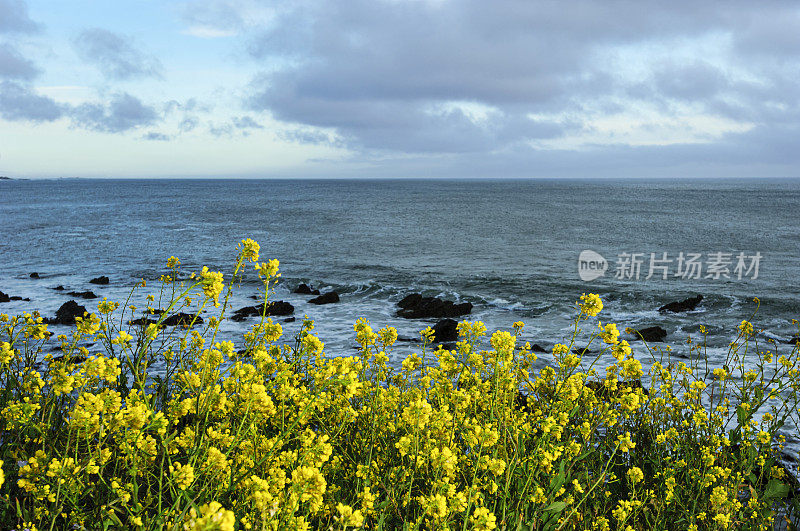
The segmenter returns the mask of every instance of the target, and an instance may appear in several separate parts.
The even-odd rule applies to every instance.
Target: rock
[[[795,336],[785,341],[784,343],[793,345],[797,345],[800,344],[800,336]],[[1,303],[3,301],[1,300],[0,300]]]
[[[458,340],[458,335],[457,326],[458,322],[452,319],[447,318],[439,321],[433,326],[434,336],[434,341],[439,342],[452,342]]]
[[[142,317],[137,319],[131,320],[128,321],[128,324],[134,326],[146,326],[150,324],[154,324],[158,321],[154,319],[150,319],[146,317]]]
[[[52,288],[53,290],[60,291],[64,291],[65,289],[63,285],[59,285],[58,287]]]
[[[533,344],[531,348],[532,353],[533,352],[540,353],[548,353],[548,352],[545,348],[538,344]]]
[[[110,281],[108,276],[102,276],[98,277],[97,277],[90,280],[89,283],[93,284],[102,285],[108,285]]]
[[[71,325],[75,324],[75,317],[83,317],[87,311],[85,307],[77,304],[73,299],[61,305],[62,306],[57,310],[55,318],[46,320],[47,324],[66,325]]]
[[[294,306],[288,302],[282,301],[274,301],[272,302],[268,302],[266,308],[266,315],[271,316],[285,316],[290,315],[294,313]],[[257,308],[261,308],[260,306]],[[260,316],[260,309],[259,314]]]
[[[653,326],[634,331],[632,341],[642,339],[647,342],[663,342],[667,334],[666,330],[659,326]]]
[[[68,359],[75,364],[79,364],[84,362],[88,359],[83,356],[73,356],[68,358],[64,355],[53,357],[52,362],[61,362]]]
[[[297,319],[294,317],[290,317],[285,319],[282,321],[286,323],[294,322]]]
[[[318,289],[314,289],[304,283],[302,283],[292,292],[296,294],[313,295],[320,295],[320,291]]]
[[[23,298],[20,296],[11,296],[10,299],[12,301],[30,301],[30,298]]]
[[[586,355],[591,354],[596,352],[591,350],[587,347],[579,347],[573,349],[572,352],[578,355]]]
[[[659,308],[658,311],[663,313],[668,311],[676,313],[694,310],[695,308],[703,299],[703,295],[698,295],[695,297],[691,297],[679,302],[671,302]]]
[[[335,291],[331,291],[309,300],[308,302],[314,304],[319,304],[317,305],[325,304],[336,303],[340,301],[338,293]]]
[[[32,272],[31,274],[30,272],[29,278],[34,279],[39,279],[40,277],[38,273],[39,272]]]
[[[443,343],[439,344],[439,348],[446,350],[455,351],[453,350],[458,350],[458,346],[456,343],[452,342],[445,342],[447,343]]]
[[[290,303],[283,301],[276,301],[270,302],[266,305],[266,316],[281,316],[290,315],[294,312],[294,308]],[[231,320],[238,322],[244,321],[247,317],[260,317],[264,309],[263,305],[258,305],[254,306],[244,307],[235,311],[233,317],[232,315]]]
[[[11,300],[9,295],[1,291],[0,292],[0,303],[8,302]]]
[[[178,313],[169,316],[160,323],[165,326],[188,326],[192,324],[199,325],[203,323],[202,317],[187,313]]]
[[[93,299],[98,298],[96,297],[98,296],[91,291],[77,292],[71,291],[67,293],[67,294],[71,296],[80,298],[89,299]]]
[[[409,319],[426,318],[451,318],[471,313],[472,304],[468,302],[457,304],[452,301],[444,300],[433,297],[424,297],[420,294],[411,294],[402,299],[398,304],[401,309],[397,312],[397,316]]]
[[[398,302],[398,306],[403,309],[408,309],[412,307],[416,306],[420,304],[423,298],[421,294],[414,293],[416,294],[411,294],[405,297],[400,301]]]

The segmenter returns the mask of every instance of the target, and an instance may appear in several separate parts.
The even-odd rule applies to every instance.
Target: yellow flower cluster
[[[582,295],[574,335],[553,347],[553,359],[539,360],[519,338],[523,324],[489,335],[482,321],[459,323],[455,346],[431,348],[432,329],[422,331],[422,349],[401,357],[392,351],[398,331],[390,326],[376,331],[365,318],[354,322],[357,356],[331,356],[308,318],[284,345],[282,327],[268,318],[250,328],[240,343],[216,338],[225,312],[209,317],[207,329],[121,328],[120,305],[105,300],[98,305],[99,318],[88,314],[76,323],[73,339],[59,338],[63,356],[41,355],[49,334],[36,314],[14,318],[0,315],[0,374],[6,390],[0,397],[0,487],[15,508],[0,514],[1,528],[158,528],[192,530],[277,529],[514,529],[627,529],[660,528],[756,529],[771,526],[774,504],[787,496],[789,477],[776,460],[784,440],[779,426],[798,424],[798,349],[783,353],[751,348],[752,325],[744,323],[723,367],[699,370],[701,353],[692,345],[688,362],[675,362],[665,353],[628,345],[614,323],[602,323],[588,332],[610,362],[603,372],[595,369],[596,357],[574,346],[582,323],[603,309],[599,295]],[[219,305],[224,275],[203,270],[195,284],[169,280],[167,313],[196,302],[198,314],[209,300]],[[267,296],[279,262],[258,263],[260,247],[252,240],[241,241],[237,265],[255,262]],[[76,338],[92,336],[96,347],[78,347]],[[176,273],[180,263],[173,256],[167,264]]]

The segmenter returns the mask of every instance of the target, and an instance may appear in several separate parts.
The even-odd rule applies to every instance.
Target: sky
[[[535,0],[289,0],[133,0],[0,0],[0,174],[15,177],[332,177],[336,178],[531,177],[800,177],[800,1],[762,1]]]

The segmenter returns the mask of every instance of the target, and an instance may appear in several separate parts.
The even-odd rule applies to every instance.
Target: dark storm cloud
[[[39,72],[34,63],[21,55],[9,43],[4,43],[0,45],[0,78],[27,80],[31,80],[37,76]]]
[[[273,117],[292,125],[313,143],[327,136],[310,134],[304,127],[330,129],[350,148],[405,153],[526,153],[540,161],[545,154],[530,147],[534,142],[581,130],[590,119],[616,113],[638,102],[672,113],[674,105],[690,105],[709,115],[744,122],[759,131],[769,130],[798,112],[800,65],[800,5],[784,1],[707,3],[684,0],[669,3],[608,1],[545,2],[528,0],[409,1],[354,0],[349,2],[309,1],[295,9],[281,6],[271,27],[251,39],[248,51],[268,69],[253,78],[246,103],[252,110],[269,112]],[[720,58],[691,54],[691,47],[702,43],[719,43]],[[625,64],[630,50],[639,52],[640,64]],[[470,104],[490,109],[478,118],[470,113]],[[751,141],[766,141],[768,137],[754,133]],[[678,156],[677,150],[664,148],[662,152]],[[721,150],[733,140],[720,139]]]
[[[64,106],[60,105],[50,98],[37,94],[29,85],[9,81],[5,81],[0,84],[0,115],[4,119],[11,121],[47,122],[59,119],[65,112]]]
[[[113,96],[109,103],[85,103],[74,108],[71,113],[71,117],[74,124],[79,127],[100,132],[113,133],[122,133],[136,128],[155,124],[160,118],[154,107],[146,105],[137,98],[127,93],[121,93]]]
[[[29,18],[26,4],[21,0],[0,0],[0,33],[6,33],[18,32],[23,33],[35,31],[39,29],[38,25]]]
[[[123,80],[142,77],[161,77],[161,64],[156,58],[147,55],[135,48],[129,40],[110,31],[98,28],[83,30],[74,41],[76,49],[81,57],[86,61],[94,65],[109,79]]]

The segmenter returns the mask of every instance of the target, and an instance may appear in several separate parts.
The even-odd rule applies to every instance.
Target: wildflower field
[[[398,332],[392,327],[375,330],[365,319],[354,320],[358,356],[343,357],[326,352],[309,319],[294,337],[284,338],[281,325],[263,316],[237,344],[217,338],[232,290],[246,274],[262,280],[265,306],[279,276],[277,260],[259,262],[259,244],[244,239],[230,275],[204,270],[192,276],[181,273],[179,260],[170,257],[159,300],[150,296],[152,323],[132,324],[131,302],[101,301],[96,312],[77,319],[71,335],[52,336],[38,313],[0,317],[0,461],[0,529],[175,529],[179,530],[346,529],[558,530],[565,529],[770,529],[794,510],[794,483],[779,462],[785,428],[798,426],[798,348],[762,341],[750,321],[742,321],[724,366],[709,367],[701,338],[690,339],[688,363],[673,361],[668,350],[645,349],[647,359],[637,359],[615,325],[602,322],[602,300],[589,293],[577,300],[574,332],[542,360],[517,339],[524,325],[489,335],[482,322],[460,322],[457,349],[434,348],[431,328],[422,331],[421,348],[396,367],[388,364]],[[201,322],[168,328],[160,323],[178,311],[204,316]],[[572,350],[577,339],[602,348],[602,353],[582,357]],[[617,361],[601,373],[592,368],[599,356]],[[97,343],[90,350],[80,345],[89,338]]]

